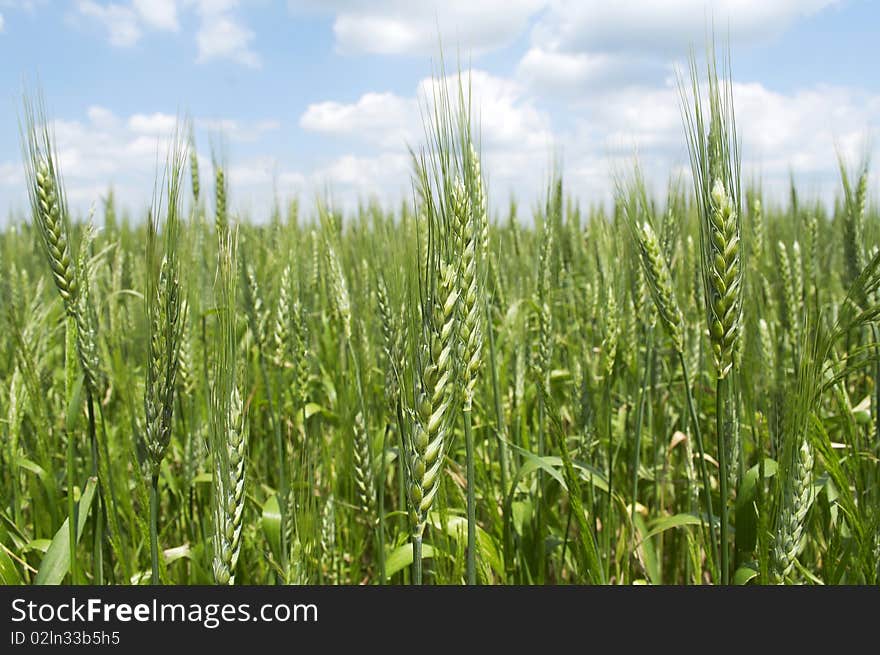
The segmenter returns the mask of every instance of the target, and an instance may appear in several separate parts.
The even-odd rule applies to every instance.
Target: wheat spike
[[[430,510],[440,485],[443,461],[450,434],[450,410],[454,395],[452,377],[456,344],[456,315],[459,296],[454,267],[441,261],[438,285],[438,297],[433,306],[430,319],[430,343],[422,352],[424,364],[421,374],[421,387],[416,409],[417,420],[414,427],[409,459],[410,483],[409,487],[410,507],[410,517],[414,534],[421,537]]]
[[[742,267],[740,259],[740,244],[739,224],[731,199],[720,178],[716,178],[712,191],[712,209],[710,213],[707,258],[709,291],[708,298],[710,337],[715,365],[720,378],[726,377],[733,365],[735,344],[740,337],[742,317]]]
[[[683,352],[683,339],[682,332],[683,316],[677,302],[669,268],[651,224],[646,221],[638,229],[637,240],[640,257],[648,288],[661,321],[671,340],[677,352]]]

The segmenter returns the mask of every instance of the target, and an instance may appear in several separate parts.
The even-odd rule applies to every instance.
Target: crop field
[[[90,218],[75,218],[66,206],[64,176],[42,100],[32,95],[23,101],[21,139],[31,213],[15,217],[0,236],[0,581],[7,584],[679,584],[877,584],[880,580],[880,305],[880,217],[869,201],[868,161],[840,161],[840,187],[831,209],[799,192],[793,182],[787,203],[764,202],[760,182],[748,182],[740,169],[740,143],[726,66],[694,64],[680,76],[682,142],[687,144],[691,174],[655,197],[636,165],[616,176],[614,206],[586,208],[574,201],[562,169],[549,174],[541,199],[496,197],[480,162],[480,130],[468,101],[468,75],[437,85],[423,115],[424,139],[412,147],[411,198],[395,209],[369,204],[345,214],[327,202],[277,204],[270,215],[244,219],[226,201],[237,183],[220,155],[211,170],[199,170],[190,126],[182,120],[158,169],[152,206],[128,214],[108,194]]]

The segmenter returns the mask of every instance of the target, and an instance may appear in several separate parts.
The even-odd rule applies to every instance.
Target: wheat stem
[[[714,561],[718,552],[718,543],[715,526],[710,480],[706,464],[705,451],[698,416],[693,398],[686,360],[683,353],[679,351],[678,356],[684,383],[687,404],[695,437],[700,465],[700,474],[702,479],[704,502],[706,509],[711,541],[711,549],[708,555],[711,571],[715,574]]]

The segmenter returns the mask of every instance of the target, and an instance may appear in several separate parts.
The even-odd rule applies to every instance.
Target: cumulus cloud
[[[303,197],[308,202],[319,197],[346,211],[352,211],[363,201],[374,198],[386,203],[409,195],[410,186],[409,175],[410,161],[407,154],[400,152],[382,152],[377,154],[363,155],[348,153],[317,162],[310,170],[302,171],[287,166],[276,157],[270,156],[249,157],[231,164],[227,169],[231,205],[238,214],[259,221],[266,219],[274,198]],[[204,170],[210,170],[210,160],[202,161]]]
[[[8,187],[19,186],[24,182],[24,176],[21,167],[9,162],[0,163],[0,185],[10,186]]]
[[[118,200],[136,212],[149,202],[157,169],[162,165],[178,120],[175,115],[162,112],[143,112],[123,117],[103,106],[90,106],[82,119],[62,118],[53,122],[59,165],[64,177],[66,191],[72,207],[82,214],[113,185]],[[209,136],[221,132],[224,139],[236,143],[279,128],[280,124],[276,119],[251,122],[220,118],[196,118],[193,122],[198,132],[197,138],[200,143],[210,143]],[[270,188],[273,166],[268,166],[265,159],[244,158],[230,169],[230,177],[243,194],[256,183],[262,192]],[[0,190],[5,198],[21,209],[26,203],[21,162],[0,162]],[[200,164],[207,175],[211,170],[211,157],[200,156]]]
[[[132,6],[146,25],[154,29],[170,31],[177,31],[179,27],[177,9],[177,0],[132,0]]]
[[[479,53],[509,44],[531,28],[533,45],[545,52],[618,52],[669,55],[685,51],[690,42],[703,43],[708,26],[714,25],[735,40],[749,42],[779,33],[797,19],[836,4],[839,0],[632,0],[609,2],[605,0],[455,0],[415,2],[407,0],[378,0],[368,3],[352,0],[288,0],[292,11],[316,11],[334,14],[333,31],[339,51],[390,54],[433,53],[437,48],[439,35],[443,35],[446,45],[470,53]]]
[[[486,51],[525,36],[526,42],[510,77],[475,69],[471,74],[473,106],[492,205],[502,208],[512,192],[526,205],[540,197],[555,156],[561,159],[568,189],[585,202],[607,201],[613,189],[613,173],[629,170],[636,155],[655,188],[663,188],[670,173],[686,175],[688,161],[672,64],[692,40],[701,44],[710,19],[740,44],[772,37],[804,16],[835,4],[830,0],[739,0],[665,0],[607,2],[558,0],[421,3],[388,0],[366,3],[348,0],[290,2],[295,11],[331,11],[337,48],[342,52],[409,54],[436,50],[438,29],[448,49]],[[389,203],[411,197],[409,145],[416,146],[423,140],[422,113],[430,112],[435,81],[424,78],[407,93],[376,89],[346,102],[332,97],[310,104],[298,118],[299,129],[311,133],[318,144],[295,165],[266,138],[283,127],[277,120],[242,121],[227,117],[198,116],[194,122],[198,131],[223,134],[228,140],[251,143],[244,158],[233,156],[228,170],[234,204],[259,212],[272,199],[272,192],[314,194],[327,190],[347,209],[372,194]],[[761,174],[765,190],[783,197],[790,169],[808,192],[830,199],[839,190],[836,150],[854,160],[864,145],[866,135],[880,128],[880,95],[846,87],[815,84],[783,93],[756,82],[737,82],[734,93],[746,175]],[[144,112],[121,116],[103,107],[91,107],[83,119],[56,123],[59,151],[72,198],[93,199],[112,180],[136,208],[151,189],[157,157],[177,118],[169,114]],[[83,0],[76,5],[93,15],[122,44],[137,42],[152,31],[184,31],[187,19],[193,22],[199,61],[232,60],[247,66],[260,66],[253,32],[247,27],[239,0]],[[0,187],[20,186],[19,166],[0,162]],[[210,174],[210,157],[202,157],[204,172]]]
[[[576,101],[587,92],[616,86],[640,83],[660,79],[671,70],[671,64],[664,60],[652,57],[601,52],[565,52],[545,49],[539,46],[532,46],[519,61],[516,71],[518,77],[535,91],[542,93],[550,93],[555,97]]]
[[[5,20],[2,13],[0,13],[0,32],[1,34],[4,30],[5,26]]]
[[[508,197],[514,193],[525,207],[541,198],[550,168],[558,156],[563,166],[567,189],[585,204],[610,201],[615,173],[630,171],[636,155],[652,187],[662,191],[670,173],[687,178],[688,162],[676,87],[671,79],[660,86],[647,85],[605,89],[584,101],[572,126],[555,123],[522,83],[476,70],[472,76],[474,114],[481,115],[480,146],[489,187],[491,212],[504,211]],[[300,117],[300,128],[333,138],[336,153],[311,156],[297,167],[263,141],[243,157],[232,157],[228,169],[233,207],[264,219],[276,191],[280,199],[295,194],[311,199],[328,191],[334,202],[349,210],[371,196],[389,204],[411,199],[411,161],[405,144],[383,111],[395,109],[395,120],[420,130],[419,105],[429,109],[433,80],[422,80],[410,97],[384,93],[367,94],[350,103],[328,102],[311,104]],[[743,168],[746,180],[759,175],[769,199],[784,200],[790,169],[804,190],[804,195],[830,201],[839,191],[836,152],[855,162],[865,144],[865,135],[880,129],[880,95],[845,87],[819,85],[783,94],[754,82],[734,84],[738,129],[743,145]],[[143,112],[121,116],[104,107],[92,106],[81,120],[56,120],[55,129],[60,160],[72,206],[82,213],[113,184],[118,198],[133,210],[145,205],[176,119],[171,113]],[[195,118],[200,143],[210,143],[204,132],[220,132],[231,141],[258,140],[283,127],[275,120],[245,122],[228,118]],[[0,189],[6,196],[20,195],[19,207],[25,206],[20,163],[0,161]],[[199,157],[204,175],[210,176],[211,158],[204,153]],[[423,137],[419,130],[410,143],[416,147]],[[361,134],[373,131],[378,137],[365,139]]]
[[[300,126],[305,129],[329,134],[346,135],[354,139],[379,143],[393,149],[405,149],[407,141],[423,137],[420,107],[429,114],[438,83],[434,78],[426,78],[420,81],[413,96],[403,97],[388,93],[366,93],[354,103],[324,102],[311,104],[300,118]],[[476,121],[482,116],[481,140],[488,144],[530,148],[535,145],[545,146],[550,138],[549,119],[536,106],[533,98],[529,97],[523,85],[513,79],[496,76],[481,70],[472,70],[464,81],[465,86],[470,86],[472,109]],[[439,81],[455,93],[458,82],[457,78],[449,77]]]
[[[478,2],[470,0],[429,0],[421,2],[406,0],[379,0],[367,3],[354,0],[290,0],[291,9],[330,12],[334,14],[333,31],[339,51],[350,53],[364,52],[383,54],[397,54],[430,53],[437,50],[440,34],[448,47],[460,48],[463,54],[478,53],[509,44],[527,29],[530,18],[545,5],[545,0],[485,0]]]
[[[866,147],[866,136],[880,128],[880,95],[849,88],[820,85],[782,94],[757,83],[735,83],[733,89],[738,134],[742,142],[744,179],[760,179],[768,196],[775,201],[785,200],[790,172],[803,184],[805,193],[830,202],[839,191],[837,153],[854,162]],[[565,170],[582,198],[596,192],[596,198],[608,197],[612,172],[628,171],[637,156],[649,180],[662,188],[670,175],[687,174],[687,154],[676,86],[670,80],[662,87],[644,86],[609,90],[592,98],[570,134],[565,139]]]
[[[77,4],[78,11],[85,17],[93,19],[97,22],[106,30],[108,39],[111,44],[118,47],[129,47],[134,45],[140,40],[142,33],[137,14],[131,7],[119,4],[100,4],[91,0],[80,0]]]
[[[717,31],[730,34],[731,40],[749,42],[779,33],[797,19],[834,4],[838,0],[776,0],[770,3],[763,0],[619,0],[613,3],[602,0],[551,0],[546,11],[533,28],[533,42],[549,49],[567,52],[636,52],[671,55],[686,52],[690,43],[704,43],[708,30],[714,24]]]
[[[127,122],[127,126],[130,131],[136,134],[157,135],[168,135],[172,133],[177,123],[177,118],[172,115],[158,112],[151,114],[135,114],[130,117]]]
[[[80,17],[97,22],[106,32],[110,44],[119,47],[130,47],[136,45],[150,31],[177,32],[181,30],[180,15],[187,12],[197,20],[198,27],[195,31],[195,41],[197,49],[197,61],[228,60],[253,68],[259,67],[262,61],[253,48],[255,34],[246,24],[240,13],[239,0],[133,0],[114,2],[99,2],[95,0],[77,0],[76,8]]]
[[[328,184],[331,191],[337,199],[341,196],[345,205],[349,206],[358,198],[381,194],[387,198],[397,196],[409,187],[409,171],[410,159],[403,153],[386,152],[373,156],[362,156],[346,154],[335,159],[328,164],[317,169],[311,175],[312,180],[319,184],[323,181]]]
[[[742,126],[746,163],[777,188],[784,189],[789,171],[807,182],[810,189],[829,200],[839,188],[837,173],[837,152],[850,161],[858,160],[867,144],[868,136],[880,129],[880,95],[844,87],[820,85],[785,94],[772,91],[757,83],[733,85],[738,125]]]
[[[105,107],[94,105],[87,108],[87,116],[91,124],[97,128],[103,130],[111,130],[116,128],[120,123],[119,118],[111,111]]]
[[[662,190],[670,176],[687,178],[688,159],[677,87],[671,75],[658,85],[649,82],[619,86],[609,85],[579,99],[577,118],[568,126],[553,120],[555,115],[543,111],[534,94],[521,82],[475,70],[472,74],[474,114],[479,118],[483,163],[496,206],[503,205],[510,192],[525,202],[539,198],[555,158],[561,159],[569,190],[586,203],[608,201],[613,191],[613,175],[630,170],[637,157],[650,182]],[[805,184],[805,192],[830,201],[839,190],[836,152],[854,161],[864,148],[866,135],[880,129],[880,95],[849,88],[819,85],[783,94],[754,82],[733,84],[738,129],[743,145],[743,169],[747,179],[760,176],[769,197],[784,200],[790,170]],[[352,103],[327,102],[310,105],[299,121],[302,128],[330,135],[355,150],[365,144],[377,150],[342,156],[319,169],[331,185],[352,192],[375,192],[388,199],[400,198],[401,176],[408,181],[410,172],[398,125],[420,125],[416,105],[426,106],[432,94],[432,80],[425,79],[412,98],[386,94],[366,94]]]
[[[345,135],[385,147],[398,148],[418,135],[418,110],[415,98],[404,98],[388,92],[364,94],[357,102],[348,104],[331,101],[310,104],[298,123],[306,130],[330,134]]]
[[[213,60],[230,60],[252,68],[260,68],[261,60],[258,54],[251,48],[255,34],[231,11],[238,3],[222,0],[201,0],[197,5],[201,18],[200,26],[196,35],[199,62],[207,62]]]
[[[195,6],[198,11],[203,14],[220,14],[229,12],[239,7],[239,0],[184,0],[187,4]]]
[[[480,134],[482,144],[492,147],[520,149],[530,151],[549,148],[553,138],[549,116],[538,107],[535,97],[527,92],[526,88],[515,79],[492,75],[482,70],[472,70],[466,83],[470,86],[474,118],[481,125]],[[421,82],[420,86],[423,96],[430,99],[434,82],[429,78]],[[448,77],[445,84],[455,87],[457,79]]]
[[[319,166],[311,176],[314,182],[325,180],[346,206],[353,206],[358,197],[374,194],[391,201],[406,196],[410,186],[411,165],[407,145],[417,147],[424,139],[421,115],[432,113],[438,84],[445,84],[452,94],[451,103],[457,103],[458,79],[452,77],[438,81],[432,78],[421,79],[412,96],[400,96],[389,93],[366,93],[353,103],[330,101],[310,105],[299,119],[303,129],[329,135],[356,150],[365,145],[379,150],[361,154],[349,153]],[[473,118],[480,128],[477,134],[486,164],[486,173],[505,190],[515,187],[531,191],[543,180],[540,171],[546,170],[554,140],[550,117],[540,109],[521,82],[474,69],[465,85],[470,87]],[[527,179],[534,172],[535,179]]]
[[[50,0],[0,0],[0,8],[6,8],[31,12],[40,6],[46,5]]]
[[[615,2],[600,0],[549,0],[546,9],[535,21],[530,34],[530,47],[519,62],[517,73],[537,90],[571,97],[606,86],[642,84],[649,80],[659,83],[671,72],[673,61],[686,55],[691,45],[701,48],[713,30],[736,46],[753,44],[779,35],[798,20],[836,4],[840,0],[780,0],[773,2],[758,0],[622,0]]]
[[[263,137],[266,133],[281,130],[281,122],[274,119],[261,120],[253,123],[224,118],[199,118],[195,120],[196,128],[204,130],[212,134],[217,134],[236,142],[253,142]]]

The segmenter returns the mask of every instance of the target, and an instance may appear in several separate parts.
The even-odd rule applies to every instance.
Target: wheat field
[[[183,120],[173,136],[150,209],[123,213],[109,193],[91,219],[74,218],[66,206],[63,175],[41,100],[25,99],[22,141],[31,210],[0,232],[0,580],[7,584],[875,584],[880,580],[880,427],[874,407],[880,401],[878,212],[869,204],[868,162],[840,161],[840,189],[832,209],[806,197],[792,184],[788,203],[765,203],[759,183],[744,181],[730,89],[714,62],[681,75],[682,137],[690,153],[691,175],[655,198],[636,166],[617,177],[614,206],[583,210],[557,169],[540,199],[494,198],[480,159],[479,126],[468,103],[466,72],[453,87],[437,84],[422,143],[412,147],[412,198],[396,209],[370,204],[343,215],[328,200],[305,212],[295,200],[251,221],[226,203],[235,183],[219,160],[211,171],[199,171],[190,130]]]

